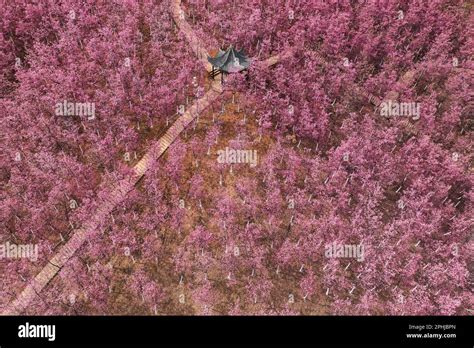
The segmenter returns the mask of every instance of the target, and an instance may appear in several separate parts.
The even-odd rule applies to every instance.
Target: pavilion
[[[221,74],[221,80],[223,83],[225,74],[240,72],[248,68],[250,64],[250,60],[243,51],[243,49],[239,51],[233,48],[232,44],[226,51],[219,49],[219,51],[215,57],[207,57],[208,61],[212,64],[212,69],[209,75],[213,79],[219,74]]]

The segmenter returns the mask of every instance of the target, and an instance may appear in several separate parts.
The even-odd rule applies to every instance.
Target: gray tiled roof
[[[216,56],[217,57],[208,57],[208,61],[215,67],[219,68],[221,70],[229,73],[238,72],[243,70],[249,67],[250,63],[250,59],[246,56],[243,50],[237,51],[231,45],[226,51],[220,50]]]

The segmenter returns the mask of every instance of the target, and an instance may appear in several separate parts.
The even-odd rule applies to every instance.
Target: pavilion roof
[[[248,68],[250,64],[250,60],[245,54],[242,50],[238,51],[231,46],[225,51],[221,50],[217,53],[216,57],[208,57],[208,61],[214,66],[225,72],[230,73],[239,72],[243,70]]]

